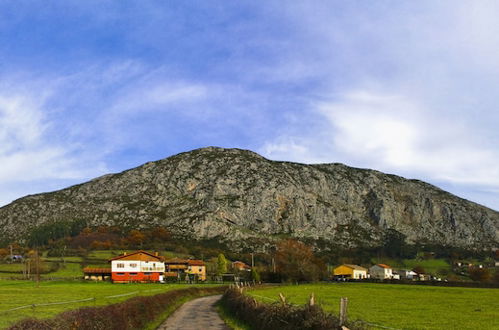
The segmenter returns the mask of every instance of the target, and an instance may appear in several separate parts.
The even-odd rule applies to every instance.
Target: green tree
[[[227,268],[228,262],[224,255],[225,254],[220,253],[218,256],[217,265],[217,275],[219,275],[223,274],[227,272]]]
[[[251,270],[251,276],[252,280],[256,282],[260,282],[261,278],[260,279],[260,275],[256,268],[253,267]]]

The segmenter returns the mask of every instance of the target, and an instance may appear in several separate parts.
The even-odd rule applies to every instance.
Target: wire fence
[[[97,300],[106,299],[111,299],[118,298],[135,295],[143,293],[148,293],[160,291],[164,291],[164,289],[153,289],[149,290],[145,290],[135,291],[121,294],[99,297],[93,297],[82,299],[66,301],[53,302],[47,303],[38,303],[20,306],[5,310],[0,311],[0,315],[10,312],[28,308],[32,308],[33,309],[37,307],[49,306],[56,305],[73,304],[85,302],[92,301],[96,302]]]
[[[374,323],[367,322],[362,320],[357,320],[354,322],[359,322],[368,325],[372,327],[384,329],[395,330],[402,330],[404,329],[390,327]],[[267,301],[275,303],[275,302],[279,302],[281,301],[277,298],[272,298],[264,296],[253,294],[251,294],[252,297],[256,297]],[[320,301],[320,305],[326,305],[331,307],[335,307],[334,305],[325,303]],[[299,306],[298,304],[291,303],[286,300],[286,304],[290,305]]]

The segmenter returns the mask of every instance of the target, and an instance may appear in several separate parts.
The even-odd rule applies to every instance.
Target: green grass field
[[[58,269],[51,272],[42,272],[41,278],[63,278],[72,279],[83,276],[83,267],[110,267],[108,260],[120,254],[125,251],[109,250],[97,250],[95,251],[91,251],[86,257],[72,256],[62,258],[60,257],[52,257],[42,256],[42,261],[43,267],[48,270],[53,269]],[[20,263],[0,263],[0,279],[18,278],[22,278],[22,273],[24,265]],[[182,258],[187,257],[187,255],[175,253],[170,251],[160,251],[160,255],[167,257],[167,258],[178,257]],[[32,265],[32,274],[34,271],[34,266]],[[134,252],[130,250],[125,252]]]
[[[14,322],[27,317],[46,318],[51,317],[63,311],[74,309],[84,306],[94,306],[116,303],[130,298],[136,295],[153,295],[171,290],[185,288],[193,285],[173,284],[113,284],[106,282],[41,282],[39,287],[37,288],[35,283],[30,281],[6,281],[4,280],[0,282],[0,329],[4,329]],[[86,299],[96,297],[96,300],[86,302],[28,308],[4,313],[6,310],[24,305],[57,302]],[[134,292],[140,291],[136,294],[120,297],[104,298],[106,297]],[[211,286],[202,283],[200,286]]]
[[[362,283],[335,283],[329,284],[302,285],[278,287],[248,291],[250,295],[263,302],[270,303],[269,299],[276,300],[279,293],[283,293],[291,303],[300,304],[305,304],[311,293],[315,294],[317,300],[325,310],[337,314],[339,309],[339,303],[340,297],[349,297],[349,303],[348,314],[350,319],[356,319],[398,329],[499,329],[499,289],[464,288],[446,287],[435,287],[415,285],[397,285]]]

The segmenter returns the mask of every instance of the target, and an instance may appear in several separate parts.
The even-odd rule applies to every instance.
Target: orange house
[[[117,257],[110,259],[111,265],[111,278],[113,283],[145,282],[163,282],[163,274],[165,270],[163,259],[157,253],[153,254],[141,250],[129,254],[125,253]]]
[[[234,270],[243,271],[251,271],[251,267],[245,263],[241,261],[235,261],[233,262],[232,263],[232,267]]]

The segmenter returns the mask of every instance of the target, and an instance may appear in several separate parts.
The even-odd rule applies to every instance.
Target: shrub
[[[230,313],[236,318],[250,325],[252,328],[264,330],[276,330],[274,329],[287,330],[315,329],[317,330],[340,329],[339,320],[337,317],[323,311],[321,307],[315,305],[293,306],[295,305],[277,303],[271,304],[267,304],[259,303],[254,299],[241,293],[238,289],[229,289],[224,294],[222,298],[221,303],[226,309]],[[362,325],[350,323],[346,325],[349,329],[363,329]]]

